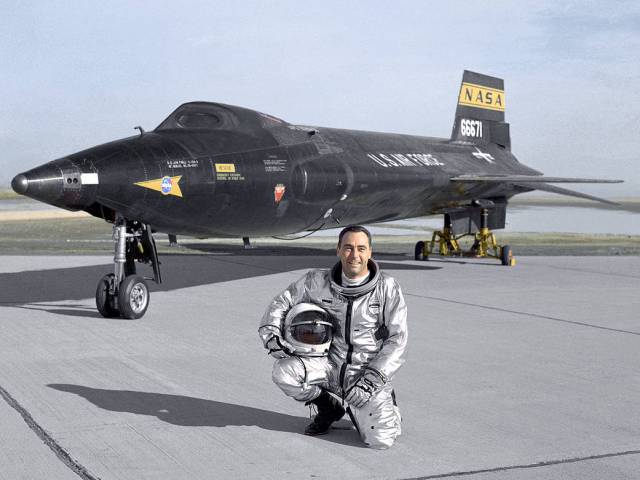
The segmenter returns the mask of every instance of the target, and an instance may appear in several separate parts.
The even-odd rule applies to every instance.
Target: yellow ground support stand
[[[456,237],[452,235],[451,228],[447,226],[441,231],[436,231],[433,233],[431,242],[427,242],[428,248],[428,254],[432,253],[436,242],[439,244],[439,254],[443,256],[454,255],[458,255],[462,253]]]
[[[415,260],[428,260],[429,256],[433,254],[437,243],[438,246],[438,253],[442,256],[467,256],[480,258],[491,257],[501,260],[502,264],[506,266],[515,266],[516,261],[512,254],[511,247],[507,245],[503,246],[498,245],[495,236],[487,227],[488,209],[482,209],[481,214],[481,228],[474,234],[469,233],[456,236],[452,233],[451,225],[445,225],[442,231],[435,231],[430,242],[417,242],[415,248]],[[474,242],[470,250],[466,252],[462,251],[459,241],[462,237],[473,236]]]

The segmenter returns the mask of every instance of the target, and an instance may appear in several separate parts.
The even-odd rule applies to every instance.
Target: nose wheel
[[[104,318],[114,318],[119,317],[119,308],[116,296],[114,294],[115,275],[111,273],[102,277],[97,286],[96,293],[96,305],[99,312]]]
[[[120,317],[128,319],[137,319],[142,317],[145,313],[149,304],[149,292],[147,284],[144,278],[138,275],[131,275],[124,278],[120,286],[118,294],[118,302]]]
[[[136,273],[136,262],[152,264],[154,274],[153,281],[161,283],[159,264],[154,240],[149,226],[141,223],[128,221],[122,217],[118,217],[113,227],[114,231],[113,238],[115,243],[114,272],[106,275],[98,282],[96,293],[96,305],[99,312],[104,318],[112,318],[137,319],[143,317],[147,310],[150,302],[150,292],[145,278]]]

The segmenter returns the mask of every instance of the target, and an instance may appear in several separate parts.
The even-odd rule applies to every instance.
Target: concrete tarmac
[[[247,251],[229,250],[216,255],[163,255],[164,284],[154,288],[148,313],[141,320],[104,319],[96,312],[93,297],[98,278],[112,270],[111,256],[0,256],[0,479],[94,479],[338,478],[361,479],[466,478],[477,480],[534,479],[640,479],[640,257],[519,257],[517,267],[505,268],[493,260],[439,260],[416,262],[403,255],[377,255],[382,267],[400,281],[408,304],[410,333],[408,360],[394,381],[403,420],[403,434],[393,448],[382,452],[364,448],[346,419],[327,435],[314,438],[301,435],[310,418],[308,408],[284,396],[271,381],[271,363],[257,337],[257,323],[270,299],[309,268],[331,266],[336,259],[325,251],[281,249]]]

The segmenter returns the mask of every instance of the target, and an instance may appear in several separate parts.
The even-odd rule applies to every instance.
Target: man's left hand
[[[360,408],[364,406],[370,399],[372,393],[366,390],[360,385],[356,384],[348,391],[345,400],[349,405],[356,408]]]
[[[361,408],[370,400],[371,396],[379,390],[385,383],[384,379],[376,371],[370,370],[365,370],[365,372],[347,392],[344,400],[351,406],[357,408]]]

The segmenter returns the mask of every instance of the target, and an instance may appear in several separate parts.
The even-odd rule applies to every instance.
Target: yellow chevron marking
[[[183,197],[179,184],[182,175],[171,177],[167,176],[157,179],[135,183],[135,185],[157,191],[165,195],[171,195],[179,197]]]

